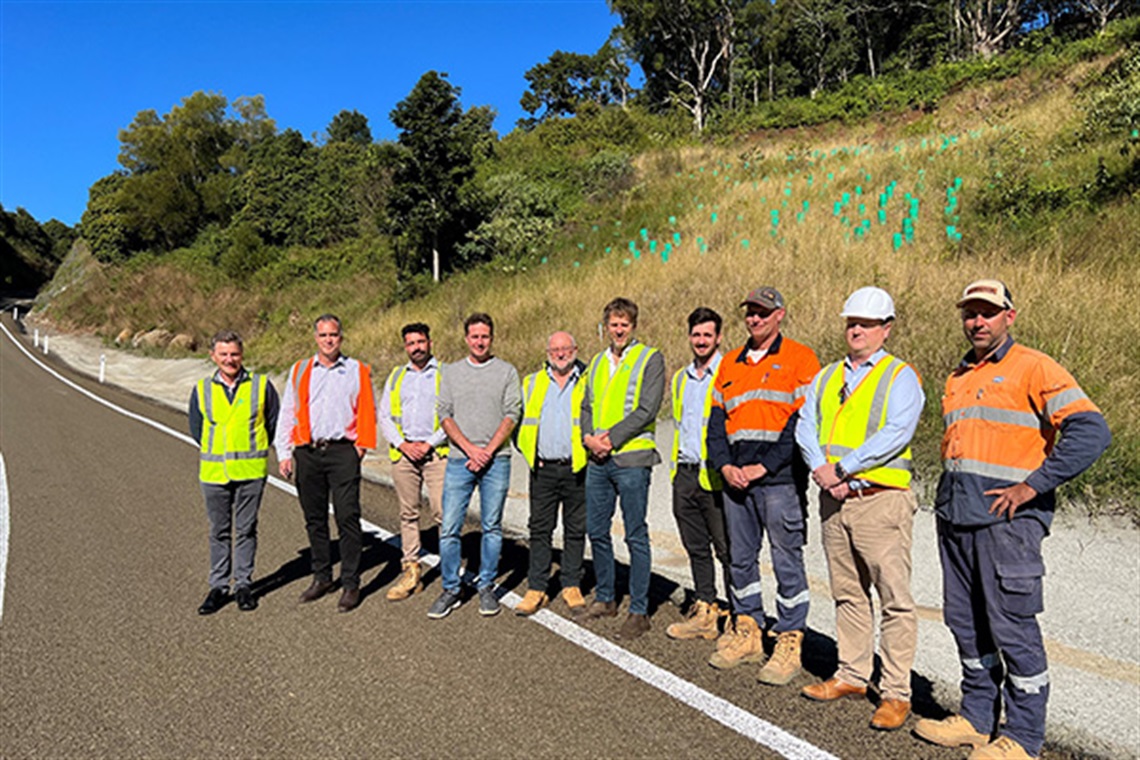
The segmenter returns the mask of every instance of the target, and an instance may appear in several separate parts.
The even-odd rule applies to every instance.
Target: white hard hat
[[[841,316],[868,319],[886,320],[895,318],[895,309],[893,300],[887,292],[880,288],[868,286],[857,290],[849,296],[845,303]]]

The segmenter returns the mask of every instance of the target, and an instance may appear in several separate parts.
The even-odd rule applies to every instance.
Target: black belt
[[[346,438],[337,438],[333,439],[316,439],[304,447],[315,450],[324,450],[332,446],[347,445],[351,445],[355,442]]]
[[[559,466],[572,466],[572,458],[546,459],[540,458],[536,461],[539,467]]]
[[[679,463],[677,466],[678,470],[696,471],[701,469],[701,465],[698,463]]]

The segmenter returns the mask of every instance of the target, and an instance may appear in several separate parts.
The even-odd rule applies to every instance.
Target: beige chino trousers
[[[400,531],[403,556],[402,561],[406,563],[418,561],[421,549],[420,528],[420,511],[422,494],[425,484],[431,511],[432,525],[439,526],[442,521],[442,493],[447,460],[433,451],[428,459],[414,464],[403,456],[392,466],[392,477],[399,504]]]
[[[852,685],[867,685],[873,670],[874,646],[874,611],[871,587],[878,593],[881,608],[880,645],[882,664],[881,692],[883,697],[910,702],[910,676],[917,645],[917,618],[911,589],[913,520],[917,505],[916,496],[908,489],[884,491],[867,496],[853,496],[840,503],[823,491],[820,498],[823,544],[828,562],[831,590],[836,606],[836,625],[839,667],[835,676]]]

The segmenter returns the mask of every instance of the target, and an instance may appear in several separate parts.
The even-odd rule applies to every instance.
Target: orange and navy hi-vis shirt
[[[971,351],[947,380],[943,401],[944,434],[942,442],[943,474],[938,487],[936,513],[957,526],[984,526],[1004,519],[988,513],[996,495],[985,495],[985,491],[1025,482],[1039,495],[1019,508],[1014,517],[1034,517],[1049,527],[1055,504],[1055,488],[1086,470],[1108,446],[1111,437],[1100,411],[1082,390],[1071,374],[1047,355],[1009,340],[981,363],[975,363]]]
[[[714,384],[707,441],[709,461],[717,471],[727,464],[737,465],[763,464],[768,472],[762,483],[773,485],[794,483],[792,462],[799,456],[794,440],[795,415],[803,404],[805,394],[821,365],[812,349],[779,334],[766,354],[756,363],[749,362],[747,344],[727,353],[721,362]]]

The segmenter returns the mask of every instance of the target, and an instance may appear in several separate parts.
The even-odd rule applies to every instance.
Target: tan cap
[[[1013,309],[1014,305],[1009,289],[1001,281],[993,279],[984,279],[973,282],[967,286],[963,292],[961,299],[957,302],[956,306],[961,307],[966,303],[973,300],[983,301],[1000,307],[1004,309]]]
[[[751,291],[746,298],[740,305],[742,307],[750,304],[773,310],[785,308],[785,302],[781,293],[773,287],[767,286],[761,286]]]

